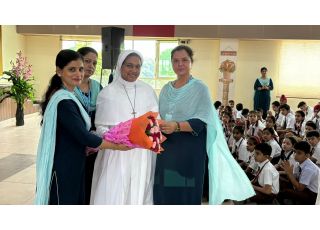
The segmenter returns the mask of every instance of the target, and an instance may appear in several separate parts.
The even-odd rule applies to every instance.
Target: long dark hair
[[[59,78],[58,73],[54,74],[50,81],[49,85],[43,97],[44,98],[40,105],[41,109],[41,113],[43,117],[44,114],[47,106],[53,94],[62,87],[62,81],[60,76]],[[79,59],[83,60],[81,54],[75,51],[68,49],[64,49],[66,50],[62,50],[57,54],[55,63],[57,68],[58,66],[61,70],[62,69],[72,61],[79,60]],[[43,120],[43,119],[42,119],[41,124],[42,126]]]

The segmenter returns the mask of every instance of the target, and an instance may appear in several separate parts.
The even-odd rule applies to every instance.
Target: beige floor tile
[[[34,197],[35,191],[35,185],[33,184],[13,183],[14,182],[0,182],[0,204],[12,204],[19,205],[24,204],[28,201],[33,197]]]
[[[30,167],[27,168],[5,179],[4,182],[13,182],[18,183],[31,184],[35,184],[36,182],[36,172],[35,167],[30,166]],[[33,166],[35,165],[34,163]]]
[[[36,197],[32,196],[31,198],[24,203],[24,205],[34,205],[34,198]]]

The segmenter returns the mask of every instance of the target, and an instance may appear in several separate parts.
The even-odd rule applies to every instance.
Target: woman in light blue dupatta
[[[262,67],[260,73],[261,71],[261,77],[257,78],[254,85],[254,91],[255,89],[254,98],[254,110],[262,109],[263,111],[263,119],[265,119],[267,115],[267,113],[270,107],[270,102],[271,98],[270,95],[270,91],[273,90],[273,84],[272,79],[267,77],[267,69],[266,67]]]
[[[160,126],[167,139],[163,144],[164,151],[157,156],[154,189],[154,204],[201,204],[202,200],[202,192],[204,177],[204,167],[209,167],[209,204],[221,204],[224,200],[229,199],[238,201],[247,199],[255,194],[250,182],[246,175],[232,156],[225,140],[222,128],[221,123],[211,101],[210,94],[207,86],[201,81],[194,78],[190,75],[191,65],[193,61],[193,52],[188,46],[179,46],[171,51],[171,57],[173,69],[177,75],[177,80],[169,83],[164,86],[160,94],[159,103],[161,118],[166,121]],[[209,160],[209,166],[205,165],[205,155],[208,154]]]
[[[127,147],[113,144],[109,142],[104,141],[99,137],[89,132],[90,124],[89,116],[74,94],[74,88],[80,84],[83,77],[83,61],[82,57],[79,53],[72,50],[61,50],[56,57],[56,73],[52,78],[41,107],[43,116],[41,133],[38,146],[36,168],[36,189],[35,204],[84,204],[85,199],[85,147],[88,146],[95,148],[105,149],[106,148],[127,150]]]
[[[77,50],[82,56],[84,61],[84,77],[80,85],[75,87],[74,91],[76,96],[79,100],[85,109],[89,116],[91,120],[91,126],[90,131],[95,132],[96,130],[95,123],[96,105],[97,97],[102,88],[101,84],[95,80],[90,78],[95,72],[97,63],[98,55],[97,51],[90,47],[83,47]],[[90,202],[91,189],[94,166],[97,155],[97,151],[87,151],[85,175],[86,179],[85,181],[86,183],[85,195],[86,197],[86,204],[89,204]]]

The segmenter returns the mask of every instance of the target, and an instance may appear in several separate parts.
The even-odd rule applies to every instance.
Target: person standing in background
[[[84,64],[84,77],[80,85],[76,87],[74,91],[76,96],[79,100],[88,114],[91,120],[91,126],[90,131],[94,133],[96,129],[94,122],[95,118],[96,108],[96,103],[97,97],[102,88],[101,84],[95,80],[90,78],[95,72],[97,63],[98,55],[97,51],[90,47],[81,47],[77,52],[81,54],[83,58]],[[87,151],[86,164],[86,174],[85,172],[86,178],[85,184],[86,190],[85,188],[86,196],[86,204],[90,204],[90,198],[92,179],[93,172],[94,168],[94,163],[98,152],[90,150],[92,151]]]
[[[267,77],[267,69],[266,67],[262,67],[260,73],[261,71],[261,77],[257,78],[254,85],[255,94],[254,95],[254,110],[263,109],[263,119],[265,119],[267,115],[267,111],[269,110],[270,104],[270,91],[274,89],[273,83],[271,78]]]

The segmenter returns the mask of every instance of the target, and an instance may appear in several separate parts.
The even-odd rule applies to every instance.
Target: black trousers
[[[92,180],[94,168],[95,161],[97,156],[97,153],[95,153],[88,155],[86,158],[86,163],[85,180],[85,204],[89,205],[90,204],[91,188],[92,184]]]
[[[280,179],[280,191],[277,198],[280,204],[284,204],[284,200],[287,199],[291,200],[294,204],[299,205],[314,205],[316,202],[317,197],[317,193],[312,192],[312,191],[307,188],[306,188],[302,191],[298,191],[294,189],[291,183],[287,178],[286,176],[281,176]]]

